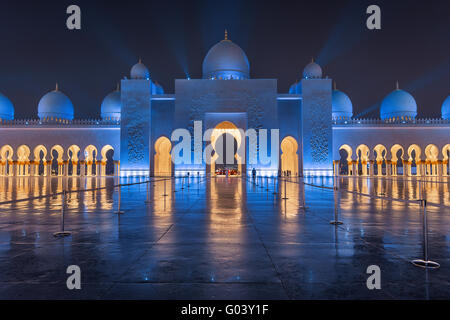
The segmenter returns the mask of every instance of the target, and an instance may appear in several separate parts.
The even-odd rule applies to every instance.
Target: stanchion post
[[[121,185],[118,185],[118,207],[116,212],[113,213],[118,214],[124,214],[123,210],[122,212],[121,209]]]
[[[425,199],[421,199],[421,206],[423,218],[423,243],[424,259],[416,259],[411,261],[413,265],[424,268],[436,269],[440,267],[440,264],[436,262],[429,260],[428,253],[428,230],[427,217],[427,213],[426,206],[427,208],[427,203]]]
[[[148,204],[150,203],[150,180],[148,180],[147,183],[147,194],[145,203]]]
[[[286,176],[284,179],[284,197],[281,199],[286,200],[288,199],[287,194],[287,190],[286,185],[287,187],[286,180]]]
[[[163,196],[165,197],[169,195],[166,193],[166,183],[167,179],[164,179],[164,192]]]
[[[274,176],[273,181],[273,193],[274,195],[277,194],[276,189],[276,180]],[[278,180],[278,177],[277,178]]]
[[[339,197],[340,193],[339,190],[338,183],[336,183],[336,178],[334,181],[333,191],[334,189],[334,207],[335,205],[334,212],[334,220],[330,221],[330,224],[337,226],[338,225],[342,225],[343,223],[343,222],[338,220],[339,206],[340,201]]]
[[[70,236],[71,234],[71,232],[63,230],[65,229],[65,208],[66,196],[66,192],[64,189],[62,192],[62,199],[61,218],[61,231],[53,233],[55,234],[52,234],[56,237],[63,237]]]

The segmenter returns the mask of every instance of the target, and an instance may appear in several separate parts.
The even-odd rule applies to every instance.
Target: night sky
[[[53,89],[57,81],[60,89],[70,97],[75,107],[75,118],[99,118],[101,101],[129,71],[131,67],[141,57],[150,71],[152,78],[162,84],[167,93],[173,93],[175,78],[201,78],[202,61],[209,48],[223,38],[224,28],[228,29],[229,38],[243,49],[249,58],[251,78],[277,78],[279,93],[286,93],[290,85],[300,78],[304,66],[314,57],[322,67],[325,75],[336,80],[338,89],[347,93],[353,102],[354,115],[370,110],[364,117],[377,117],[379,113],[376,107],[386,95],[394,89],[397,79],[401,88],[411,92],[417,101],[419,117],[440,117],[441,104],[450,93],[450,0],[406,1],[401,0],[379,1],[320,1],[247,1],[243,0],[203,1],[110,1],[32,1],[2,0],[0,4],[0,92],[10,98],[15,106],[15,118],[36,118],[38,101],[42,95]],[[80,5],[82,13],[82,28],[79,32],[66,29],[66,7],[71,4]],[[382,12],[382,30],[371,31],[366,28],[366,7],[371,4],[380,5]]]

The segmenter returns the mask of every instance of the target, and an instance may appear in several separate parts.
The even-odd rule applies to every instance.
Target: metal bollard
[[[113,213],[117,214],[124,214],[123,210],[122,212],[121,209],[121,187],[119,184],[118,189],[118,208],[116,212]]]
[[[286,182],[286,178],[285,176],[284,183],[284,197],[281,199],[286,200],[288,199],[287,194]]]
[[[147,183],[147,195],[145,203],[148,204],[151,202],[150,199],[150,179]]]
[[[164,192],[163,196],[165,197],[169,195],[166,193],[166,179],[164,179]]]
[[[427,201],[423,199],[419,201],[421,201],[421,205],[423,217],[423,241],[424,259],[416,259],[411,261],[412,264],[419,267],[426,268],[435,269],[440,267],[440,264],[436,262],[429,260],[428,253],[428,234],[427,213],[426,207],[427,205]]]
[[[339,206],[339,201],[340,203],[339,196],[339,190],[337,185],[335,185],[333,189],[334,191],[334,199],[335,205],[334,216],[334,220],[330,221],[330,224],[335,225],[342,225],[343,223],[343,222],[338,220]]]
[[[276,179],[279,179],[274,177],[273,180],[273,193],[274,195],[277,194],[276,187]]]
[[[67,231],[64,230],[65,224],[64,226],[65,212],[65,208],[66,192],[64,189],[62,192],[62,200],[61,219],[61,231],[53,233],[55,234],[52,234],[56,237],[63,237],[70,236],[71,234],[71,232]]]

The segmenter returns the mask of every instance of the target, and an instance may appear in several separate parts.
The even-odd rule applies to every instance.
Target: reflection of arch
[[[89,176],[95,175],[94,174],[96,158],[98,152],[96,147],[92,145],[88,145],[85,149],[84,151],[84,155],[86,163],[86,169],[87,167],[86,175]]]
[[[450,148],[450,144],[448,144],[444,146],[442,150],[443,158],[443,175],[448,176],[446,175],[450,175],[449,158]]]
[[[391,148],[391,153],[392,171],[392,175],[398,175],[398,169],[399,167],[403,169],[404,154],[405,154],[404,148],[400,145],[398,144],[394,144]],[[401,150],[400,160],[397,156],[399,150]],[[402,170],[402,174],[404,173]]]
[[[432,175],[437,176],[438,174],[437,170],[438,168],[438,162],[439,150],[437,146],[433,144],[430,144],[426,146],[425,150],[425,154],[426,158],[425,167],[426,171],[424,172],[428,175]]]
[[[284,172],[290,171],[290,175],[298,176],[298,157],[297,153],[298,149],[298,144],[295,138],[290,136],[286,136],[282,141],[280,147],[282,152],[281,157],[281,171]]]
[[[17,148],[18,163],[18,170],[17,175],[22,176],[28,176],[29,174],[29,164],[30,164],[29,160],[30,152],[31,154],[30,149],[27,145],[22,145]]]
[[[227,121],[223,121],[216,126],[213,130],[211,134],[211,144],[213,149],[215,150],[217,141],[220,136],[226,133],[234,137],[237,143],[237,150],[239,150],[241,146],[242,140],[241,134],[239,130],[233,122]],[[215,176],[215,163],[219,156],[216,151],[211,158],[211,176]],[[242,160],[240,156],[238,151],[233,157],[237,160],[238,166],[239,175],[243,174],[242,173]]]
[[[109,157],[108,158],[109,151],[110,151],[114,152],[114,148],[110,145],[106,145],[101,149],[101,153],[100,151],[102,157],[101,162],[101,175],[104,176],[108,174],[106,173],[114,173],[114,166],[113,159]]]
[[[1,163],[0,170],[0,175],[13,175],[13,173],[11,169],[11,167],[13,160],[13,148],[9,145],[4,145],[0,150],[0,155]]]
[[[370,150],[368,146],[364,144],[361,144],[356,148],[356,152],[358,165],[358,172],[363,175],[367,175],[367,165],[369,161],[369,158]]]
[[[379,144],[374,147],[374,152],[376,155],[376,159],[377,175],[379,176],[383,175],[383,164],[386,165],[386,161],[385,163],[386,158],[387,150],[385,146],[381,144]]]
[[[171,141],[166,137],[162,136],[156,140],[155,145],[154,168],[154,176],[172,176],[172,160],[170,152],[172,147]]]
[[[421,154],[422,152],[420,147],[416,144],[413,144],[409,146],[408,151],[408,175],[413,175],[413,162],[416,166],[416,175],[420,175],[419,165],[421,164],[421,158],[420,160]],[[415,156],[413,158],[413,151]]]

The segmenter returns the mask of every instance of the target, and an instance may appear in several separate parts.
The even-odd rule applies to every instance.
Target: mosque
[[[323,76],[321,67],[313,61],[304,68],[301,81],[294,83],[287,93],[278,93],[276,79],[250,79],[250,64],[244,50],[226,37],[210,49],[203,61],[203,79],[176,79],[174,93],[165,93],[161,85],[152,79],[146,66],[140,61],[131,68],[130,76],[121,80],[120,87],[106,96],[101,105],[101,120],[74,119],[74,107],[69,97],[57,87],[46,94],[38,102],[36,119],[14,119],[14,104],[0,92],[0,176],[102,176],[109,175],[132,176],[167,176],[188,174],[216,176],[228,172],[234,175],[245,175],[255,171],[260,175],[290,175],[409,176],[450,176],[449,160],[450,152],[450,96],[443,98],[441,119],[418,119],[418,107],[413,95],[397,87],[382,100],[379,119],[354,119],[351,99],[342,91],[332,88],[332,80]],[[235,150],[246,142],[244,157],[236,157],[233,164],[225,166],[214,163],[215,159],[209,164],[203,162],[173,163],[171,152],[175,142],[171,140],[172,132],[179,127],[194,132],[194,121],[201,121],[203,131],[213,129],[211,145],[218,155],[214,138],[228,134],[232,136]],[[280,152],[277,159],[269,163],[257,160],[256,164],[248,164],[249,145],[261,143],[244,136],[238,129],[250,129],[279,129],[278,140],[269,135],[269,144],[278,144]],[[205,141],[193,141],[192,149],[205,147]]]

